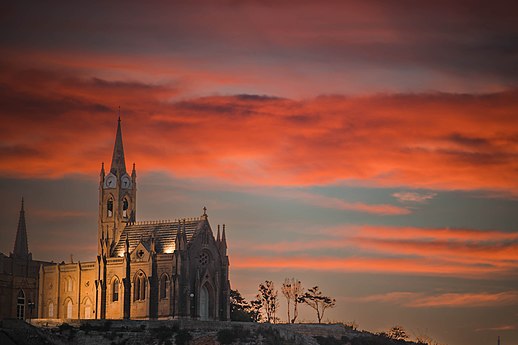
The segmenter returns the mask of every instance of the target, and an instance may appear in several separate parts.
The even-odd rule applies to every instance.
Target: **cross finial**
[[[120,116],[120,104],[118,107],[118,121],[120,122],[121,121]]]
[[[203,207],[204,215],[206,215],[207,208],[205,206]]]

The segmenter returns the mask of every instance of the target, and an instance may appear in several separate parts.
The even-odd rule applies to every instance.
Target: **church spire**
[[[119,114],[118,124],[115,142],[112,160],[110,172],[114,174],[119,177],[126,173],[126,169],[124,152],[123,145],[121,127],[121,120]]]
[[[24,204],[24,200],[22,196],[20,213],[18,226],[13,254],[14,256],[27,258],[29,256],[28,245],[26,226],[25,217]]]

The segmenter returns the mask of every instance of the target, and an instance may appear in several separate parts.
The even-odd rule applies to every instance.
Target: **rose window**
[[[208,264],[209,260],[209,258],[207,254],[208,253],[201,253],[199,257],[199,261],[200,265],[204,266]]]

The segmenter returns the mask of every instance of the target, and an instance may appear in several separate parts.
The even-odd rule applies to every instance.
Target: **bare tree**
[[[336,300],[326,296],[323,296],[321,291],[320,291],[318,286],[314,286],[313,288],[308,289],[308,291],[298,298],[300,303],[305,303],[312,308],[317,312],[317,317],[319,325],[323,317],[326,309],[335,307],[336,303]]]
[[[263,310],[266,318],[266,322],[271,322],[275,323],[277,319],[276,316],[276,312],[278,305],[278,291],[275,289],[273,281],[265,281],[265,283],[259,285],[259,293],[256,298],[261,301]]]
[[[298,308],[297,308],[299,301],[298,302],[299,297],[303,294],[303,288],[301,282],[293,278],[286,278],[282,286],[281,290],[287,301],[287,308],[288,320],[287,318],[288,323],[295,323],[298,316]],[[293,318],[291,318],[290,312],[291,308],[290,305],[292,301],[294,305]]]

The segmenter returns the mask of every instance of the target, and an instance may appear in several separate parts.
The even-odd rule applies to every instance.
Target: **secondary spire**
[[[123,145],[121,128],[120,109],[119,114],[117,130],[112,160],[110,172],[114,174],[119,177],[126,173],[126,169],[124,152]]]
[[[17,231],[16,236],[13,254],[14,256],[27,258],[29,256],[27,235],[25,218],[24,205],[24,200],[22,196],[18,227]]]

